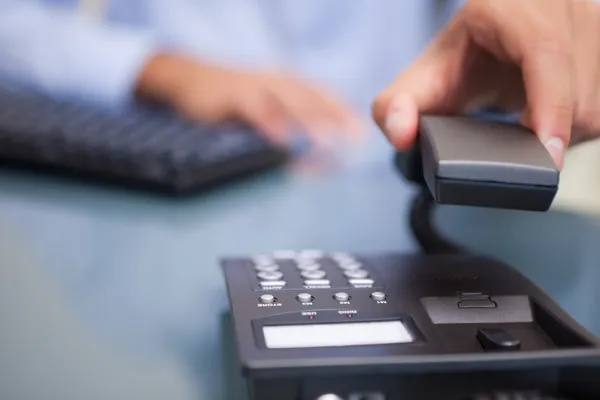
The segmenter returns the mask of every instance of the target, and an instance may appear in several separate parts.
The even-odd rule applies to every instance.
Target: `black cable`
[[[413,199],[410,212],[410,227],[416,239],[425,253],[430,254],[450,254],[465,253],[464,249],[445,238],[439,233],[435,226],[434,219],[434,213],[436,204],[430,192],[426,186],[423,186],[420,192]]]
[[[394,161],[395,167],[402,175],[406,180],[420,187],[420,191],[413,199],[410,212],[410,226],[413,234],[424,252],[428,254],[448,254],[465,253],[465,251],[440,235],[435,227],[434,220],[434,213],[436,204],[423,177],[423,165],[419,142],[417,142],[413,149],[408,152],[397,152]]]

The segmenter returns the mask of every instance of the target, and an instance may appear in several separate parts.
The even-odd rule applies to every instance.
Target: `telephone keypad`
[[[361,288],[374,288],[381,285],[370,269],[368,263],[349,253],[329,253],[319,250],[306,250],[297,252],[282,251],[254,256],[250,260],[252,267],[255,284],[257,289],[269,290],[274,289],[318,290],[328,288],[341,289],[340,293],[344,293],[342,289]]]

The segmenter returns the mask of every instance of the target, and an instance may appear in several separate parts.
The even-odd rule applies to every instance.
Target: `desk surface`
[[[225,289],[216,260],[223,255],[254,253],[287,248],[316,248],[347,251],[374,252],[382,250],[413,251],[417,250],[407,228],[407,210],[413,191],[392,171],[390,147],[379,141],[351,162],[318,172],[305,168],[270,173],[191,199],[171,199],[35,175],[0,170],[0,399],[230,399],[235,374],[226,373],[223,353],[229,351],[221,327],[221,317],[227,308]],[[456,240],[479,251],[505,259],[534,279],[585,325],[600,335],[599,291],[600,227],[590,219],[558,212],[535,214],[447,207],[440,210],[438,217],[441,229]]]

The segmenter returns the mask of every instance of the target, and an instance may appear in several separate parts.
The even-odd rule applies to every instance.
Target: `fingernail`
[[[565,149],[565,145],[563,140],[557,137],[553,137],[545,141],[544,144],[546,148],[550,154],[558,168],[562,169],[564,157]]]
[[[405,136],[407,130],[410,128],[408,124],[409,122],[405,111],[410,105],[410,100],[407,96],[399,95],[392,101],[386,121],[386,135],[394,141],[401,140],[403,136]]]

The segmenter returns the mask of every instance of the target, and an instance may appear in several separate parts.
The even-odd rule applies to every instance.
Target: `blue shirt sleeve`
[[[88,19],[71,8],[62,8],[25,0],[0,0],[0,74],[6,79],[27,85],[56,97],[88,101],[111,107],[129,102],[139,74],[146,63],[156,50],[152,32],[125,26],[112,25]]]

